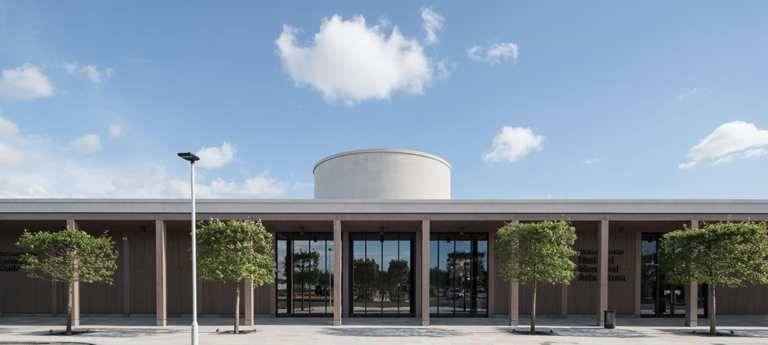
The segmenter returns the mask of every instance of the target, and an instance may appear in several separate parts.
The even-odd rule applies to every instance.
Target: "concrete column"
[[[334,257],[333,297],[334,301],[333,310],[333,319],[334,326],[341,326],[342,320],[342,262],[341,247],[342,249],[342,240],[341,221],[335,219],[333,223],[334,227],[333,231],[334,249],[333,253]]]
[[[72,326],[80,326],[80,305],[79,282],[75,282],[73,289],[73,295],[67,298],[72,298],[73,302],[72,319]],[[72,219],[67,219],[67,225],[68,229],[73,230],[79,230],[79,224],[76,220]]]
[[[166,266],[166,253],[167,231],[166,221],[156,220],[155,227],[156,255],[156,326],[166,326],[167,322],[167,300],[166,289],[167,285]]]
[[[487,249],[488,256],[487,260],[488,264],[488,268],[487,287],[486,291],[487,295],[487,299],[488,317],[490,318],[494,317],[495,311],[495,277],[496,273],[495,256],[495,248],[496,230],[492,230],[489,234],[488,241],[488,251]]]
[[[596,316],[596,326],[604,326],[604,315],[603,311],[608,308],[608,255],[609,221],[605,220],[601,220],[598,232],[598,294]]]
[[[123,233],[124,242],[123,240],[123,248],[122,252],[123,262],[123,280],[124,312],[125,317],[130,317],[130,275],[129,242],[129,234],[127,231]]]
[[[349,274],[343,274],[342,277],[342,287],[341,285],[342,293],[342,318],[349,317],[350,306],[352,306],[351,299],[352,291],[348,291],[350,285],[349,278]],[[351,261],[353,256],[350,251],[350,247],[349,234],[347,231],[342,231],[342,257],[348,258],[348,261]],[[342,261],[342,265],[344,264]]]
[[[421,253],[422,243],[422,232],[419,227],[416,232],[413,248],[414,261],[411,265],[414,273],[413,290],[413,300],[415,308],[414,313],[416,318],[420,319],[422,315],[422,311],[421,307],[422,303],[421,299],[422,277],[423,272],[420,268],[422,267],[422,257]]]
[[[244,283],[244,290],[243,288],[244,296],[244,302],[245,306],[244,310],[245,318],[245,326],[254,326],[254,290],[253,283],[250,279],[246,279]]]
[[[698,285],[697,280],[685,285],[685,327],[697,327],[698,311],[697,303],[698,293]],[[698,220],[692,220],[690,226],[691,230],[698,229],[699,225]]]
[[[422,220],[421,239],[421,266],[420,268],[422,272],[421,277],[421,314],[422,326],[428,326],[430,322],[430,308],[429,301],[430,303],[429,288],[429,266],[430,258],[429,260],[430,252],[430,220]]]
[[[510,299],[509,326],[519,326],[519,283],[516,281],[511,281],[510,284]],[[519,223],[518,219],[511,222],[514,224],[518,224]]]

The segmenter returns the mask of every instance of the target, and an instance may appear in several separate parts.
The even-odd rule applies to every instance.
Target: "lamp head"
[[[185,152],[187,153],[178,153],[178,156],[188,161],[193,163],[196,161],[200,160],[200,158],[194,154],[190,152]]]

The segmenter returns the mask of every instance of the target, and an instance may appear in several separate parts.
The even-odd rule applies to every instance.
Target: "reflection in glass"
[[[478,234],[435,234],[431,236],[430,247],[430,313],[437,316],[487,316],[487,306],[488,300],[486,289],[488,276],[487,267],[488,236],[485,232]]]
[[[362,315],[390,315],[395,316],[412,314],[411,296],[412,290],[411,250],[413,234],[396,234],[362,233],[360,234],[351,234],[353,253],[352,270],[353,292],[353,314]]]
[[[277,287],[277,314],[284,314],[288,313],[288,282],[287,277],[289,274],[287,270],[287,262],[288,258],[287,253],[287,240],[277,240],[277,277],[276,281]]]

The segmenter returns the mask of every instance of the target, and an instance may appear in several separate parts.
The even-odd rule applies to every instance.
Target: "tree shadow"
[[[154,336],[168,335],[189,331],[183,330],[163,328],[94,328],[80,327],[73,330],[78,332],[85,331],[89,332],[77,335],[78,338],[95,337],[118,338],[132,338]],[[48,331],[38,331],[28,332],[25,334],[32,336],[37,336],[60,335],[57,329],[53,335]]]
[[[702,337],[721,338],[725,339],[731,337],[745,337],[768,338],[768,329],[733,329],[733,334],[730,333],[731,329],[724,327],[718,327],[718,336],[714,337],[709,335],[709,328],[703,328],[695,329],[696,333],[694,335],[692,328],[668,329],[658,329],[658,331],[679,335],[695,336]]]
[[[638,338],[649,337],[649,335],[633,330],[617,328],[613,329],[595,328],[559,328],[537,327],[537,333],[542,331],[550,334],[545,334],[547,335],[578,337],[601,338]],[[499,331],[515,335],[527,335],[523,333],[530,331],[530,328],[518,328],[512,329],[508,327],[498,328]]]
[[[452,330],[416,327],[412,328],[384,327],[369,328],[367,327],[356,327],[352,328],[326,328],[327,334],[335,336],[364,337],[421,337],[430,338],[453,337],[460,336],[464,333]]]

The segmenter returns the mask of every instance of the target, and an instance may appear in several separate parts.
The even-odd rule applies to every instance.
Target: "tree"
[[[365,300],[371,300],[373,297],[373,293],[371,287],[371,283],[377,281],[379,272],[378,265],[374,259],[355,258],[353,262],[354,277],[355,283],[360,289],[362,293],[358,294],[358,299]]]
[[[86,283],[101,282],[112,284],[112,276],[117,269],[116,260],[118,253],[113,250],[114,243],[106,230],[101,237],[93,237],[84,231],[68,229],[54,232],[41,231],[37,232],[29,232],[25,229],[16,245],[22,249],[29,252],[20,255],[21,269],[28,277],[41,279],[56,282],[66,283],[68,287],[68,297],[66,335],[72,335],[72,328],[74,289],[75,283],[80,282]]]
[[[386,275],[385,279],[387,283],[391,300],[404,300],[406,293],[402,288],[404,284],[408,282],[410,273],[409,264],[407,260],[401,259],[394,259],[389,262],[389,266]]]
[[[708,285],[710,301],[710,335],[716,335],[716,287],[724,286],[731,288],[745,287],[751,284],[768,284],[768,235],[765,222],[757,223],[749,221],[739,222],[728,221],[703,225],[701,229],[688,229],[685,225],[683,230],[679,230],[668,233],[662,237],[660,249],[661,261],[668,281],[677,284],[689,284],[696,282]]]
[[[304,288],[310,289],[311,285],[317,284],[320,276],[320,272],[318,267],[319,263],[319,253],[316,251],[306,251],[300,248],[299,251],[294,253],[294,267],[293,278],[294,284],[298,283],[302,287],[301,302],[301,310],[304,310]]]
[[[576,238],[575,228],[566,220],[560,221],[547,221],[532,223],[508,223],[498,230],[495,250],[498,263],[498,273],[506,282],[515,281],[524,284],[528,284],[532,287],[531,334],[535,334],[536,298],[537,283],[562,284],[568,285],[575,276],[575,264],[569,258],[578,254],[572,248]]]
[[[272,243],[274,237],[265,229],[260,220],[255,222],[247,220],[232,220],[225,222],[215,219],[205,222],[198,222],[199,227],[196,231],[198,263],[201,280],[223,283],[235,282],[236,290],[234,333],[239,333],[239,314],[240,282],[248,278],[254,289],[260,286],[273,283],[277,270]]]

